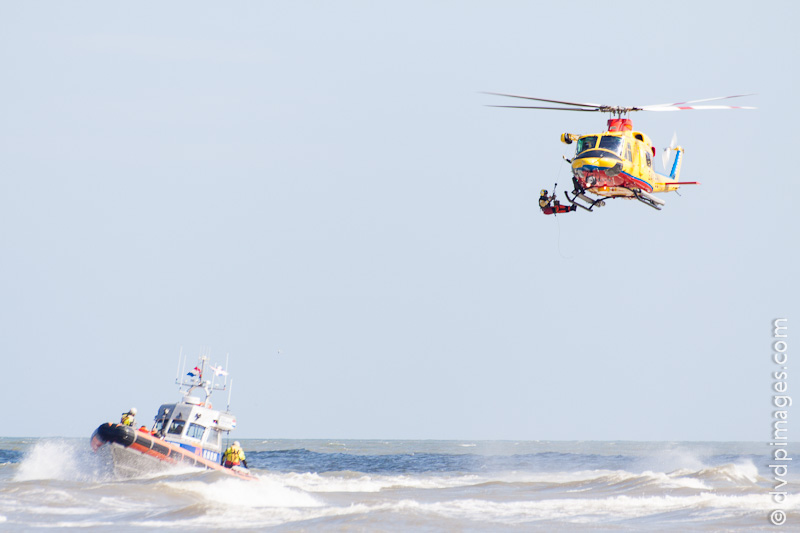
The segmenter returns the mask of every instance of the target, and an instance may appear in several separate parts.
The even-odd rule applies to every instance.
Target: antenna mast
[[[177,383],[180,377],[181,367],[182,347],[181,345],[179,353],[178,362],[178,363],[176,371],[176,383]]]
[[[230,408],[232,389],[233,379],[231,378],[230,386],[228,392],[229,392],[228,396],[228,400],[226,408],[226,412],[230,412]]]
[[[215,390],[226,390],[226,385],[219,386],[215,384],[215,377],[220,374],[227,374],[227,372],[221,370],[220,367],[206,364],[209,359],[208,355],[199,355],[199,366],[196,366],[191,370],[176,378],[176,382],[179,386],[179,390],[186,397],[195,389],[202,389],[205,393],[205,400],[207,400]],[[205,379],[203,374],[206,374],[206,365],[214,374],[211,379]],[[184,354],[184,372],[186,359]]]

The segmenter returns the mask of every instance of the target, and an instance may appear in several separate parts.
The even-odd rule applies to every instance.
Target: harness
[[[235,465],[239,464],[243,458],[243,451],[241,448],[231,447],[226,450],[224,454],[224,458],[226,462]]]

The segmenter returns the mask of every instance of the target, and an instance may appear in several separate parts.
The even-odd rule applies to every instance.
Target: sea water
[[[107,451],[91,452],[88,439],[30,439],[0,438],[0,531],[76,528],[86,531],[137,531],[141,530],[210,531],[223,530],[334,531],[800,531],[800,447],[791,448],[786,475],[777,480],[769,443],[470,441],[287,440],[240,439],[256,481],[239,480],[222,473],[183,467],[128,480],[116,477]],[[774,511],[785,512],[786,523],[776,527],[770,520]],[[770,492],[786,492],[780,504]]]

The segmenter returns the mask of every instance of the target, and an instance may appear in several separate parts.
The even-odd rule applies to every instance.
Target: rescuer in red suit
[[[548,196],[548,191],[543,189],[540,194],[539,203],[542,212],[547,215],[552,214],[566,213],[568,212],[575,211],[577,207],[575,205],[567,206],[562,206],[556,198],[555,194]]]

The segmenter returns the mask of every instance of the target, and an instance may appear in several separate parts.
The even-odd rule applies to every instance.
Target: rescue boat
[[[207,357],[201,356],[198,366],[180,378],[180,373],[176,381],[183,396],[179,402],[162,404],[159,408],[154,424],[149,431],[144,425],[137,429],[128,425],[110,422],[100,425],[91,436],[91,447],[97,453],[104,445],[109,447],[116,473],[123,477],[132,477],[160,470],[172,465],[183,465],[215,470],[244,479],[256,479],[244,466],[225,467],[221,463],[223,452],[223,434],[236,428],[236,418],[231,412],[215,410],[209,400],[213,391],[227,389],[227,371],[218,366],[207,365],[213,376],[209,379],[205,379]],[[221,376],[225,377],[223,385],[215,385],[215,379]],[[204,397],[200,398],[192,393],[204,393]]]

